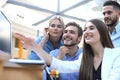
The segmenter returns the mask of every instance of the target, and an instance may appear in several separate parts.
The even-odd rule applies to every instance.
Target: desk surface
[[[44,65],[40,65],[28,64],[30,65],[26,64],[20,64],[12,63],[8,61],[10,58],[10,56],[9,55],[5,53],[0,51],[0,80],[42,80],[43,74]]]
[[[44,65],[38,65],[30,64],[32,65],[28,64],[30,65],[24,64],[18,64],[9,62],[5,62],[7,63],[4,63],[4,73],[3,71],[4,76],[4,80],[42,80],[43,77],[43,73]]]
[[[5,80],[3,78],[3,74],[4,70],[3,67],[3,63],[8,61],[10,59],[10,55],[9,55],[4,52],[0,50],[0,80]]]
[[[5,62],[4,65],[5,68],[9,67],[10,68],[23,68],[36,69],[43,69],[44,67],[44,65],[43,64],[39,65],[33,64],[19,64],[11,62]]]
[[[10,55],[0,50],[0,61],[8,61],[10,59]]]

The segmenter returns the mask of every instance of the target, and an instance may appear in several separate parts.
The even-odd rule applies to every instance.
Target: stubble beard
[[[76,45],[77,43],[77,39],[76,41],[71,43],[72,44],[64,44],[64,46],[71,47]]]
[[[110,28],[113,27],[115,27],[116,23],[117,25],[117,15],[116,18],[112,19],[114,20],[111,19],[111,23],[109,24],[106,25]]]

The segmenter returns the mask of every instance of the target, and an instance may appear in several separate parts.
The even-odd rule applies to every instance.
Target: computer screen
[[[11,24],[7,17],[5,15],[1,10],[0,13],[0,50],[5,51],[3,52],[11,53]]]
[[[12,30],[11,32],[12,28],[11,23],[10,22],[3,12],[1,10],[0,12],[0,50],[1,50],[10,54],[11,56],[12,51],[11,47],[12,49]],[[44,64],[45,63],[44,60],[26,60],[22,59],[24,60],[20,59],[12,59],[12,58],[8,60],[11,62],[22,64]]]

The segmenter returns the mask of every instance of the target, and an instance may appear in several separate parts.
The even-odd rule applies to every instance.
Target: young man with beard
[[[57,49],[50,52],[51,55],[58,58],[58,59],[65,60],[63,61],[67,60],[71,61],[76,60],[78,59],[80,54],[81,54],[82,50],[82,49],[78,47],[79,42],[80,43],[82,36],[83,32],[81,27],[77,24],[74,22],[68,22],[70,23],[66,24],[65,31],[64,29],[62,40],[63,38],[64,46],[61,46],[60,49]],[[60,80],[78,80],[78,74],[80,73],[75,72],[77,73],[60,73]],[[71,65],[65,65],[68,66],[73,66]]]
[[[120,14],[120,4],[118,2],[114,1],[106,1],[103,5],[102,12],[103,10],[104,20],[104,21],[108,28],[109,33],[110,31],[110,36],[114,45],[114,47],[120,47],[120,43],[119,45],[120,39],[120,20],[119,22]]]

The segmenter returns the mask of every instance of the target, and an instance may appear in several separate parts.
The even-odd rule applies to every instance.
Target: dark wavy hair
[[[114,9],[120,10],[120,4],[116,1],[107,1],[103,4],[103,8],[105,6],[113,6]]]
[[[65,28],[69,27],[67,26],[72,26],[77,28],[78,30],[78,36],[82,36],[83,32],[82,27],[81,29],[80,25],[75,22],[70,22],[66,24]]]

